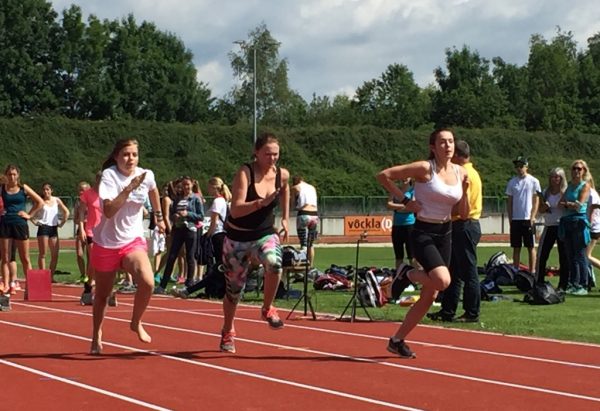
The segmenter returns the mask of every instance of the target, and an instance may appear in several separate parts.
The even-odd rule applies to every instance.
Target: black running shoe
[[[401,263],[398,269],[394,279],[392,283],[392,298],[397,301],[408,286],[412,284],[407,274],[411,270],[415,268],[405,263]]]
[[[396,354],[402,358],[416,358],[416,354],[410,350],[409,346],[402,340],[395,342],[390,338],[388,343],[387,350],[392,353]]]
[[[426,317],[434,321],[448,322],[452,322],[453,320],[453,316],[447,314],[442,311],[441,311],[436,312],[428,313],[427,312]]]

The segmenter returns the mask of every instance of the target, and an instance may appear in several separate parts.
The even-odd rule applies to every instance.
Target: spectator
[[[596,190],[593,178],[590,178],[590,195],[588,201],[588,219],[590,222],[590,236],[591,240],[586,249],[586,255],[590,265],[590,273],[588,285],[588,290],[589,292],[596,282],[593,267],[600,269],[600,260],[593,256],[593,251],[598,239],[600,238],[600,196]]]
[[[78,194],[73,206],[73,221],[75,229],[75,236],[76,258],[77,263],[80,275],[80,282],[85,283],[88,281],[87,274],[87,267],[89,260],[89,249],[86,244],[82,239],[80,233],[81,228],[80,225],[85,223],[86,215],[81,209],[81,202],[80,197],[82,193],[90,188],[89,182],[84,181],[80,181],[77,186]]]
[[[295,203],[295,209],[297,210],[296,225],[297,232],[300,243],[301,249],[307,252],[308,261],[312,264],[314,263],[314,242],[318,235],[318,226],[319,224],[317,192],[314,186],[305,182],[302,176],[297,175],[292,178],[291,196]]]
[[[60,198],[53,196],[53,189],[49,182],[42,185],[42,194],[43,206],[34,219],[35,223],[38,227],[37,235],[38,247],[38,269],[45,269],[46,265],[45,259],[48,248],[50,252],[50,263],[49,267],[53,282],[58,260],[60,247],[60,243],[58,235],[58,228],[63,226],[68,219],[69,215],[69,211]],[[60,219],[59,211],[63,214]]]
[[[590,184],[591,174],[585,160],[575,160],[571,166],[571,179],[559,204],[564,211],[559,224],[559,237],[564,241],[569,267],[569,281],[566,292],[572,295],[587,295],[588,277],[588,262],[586,256],[586,249],[590,241],[589,222],[587,218],[587,207],[590,190]]]
[[[567,287],[569,274],[568,263],[564,241],[558,238],[558,233],[559,221],[563,213],[563,209],[559,207],[559,203],[567,187],[566,176],[564,170],[560,167],[555,167],[550,171],[548,179],[548,187],[541,193],[539,211],[543,213],[544,223],[544,228],[541,235],[537,259],[537,282],[544,282],[547,262],[552,249],[556,243],[558,252],[560,276],[558,288],[564,291]]]
[[[93,238],[95,227],[100,223],[102,214],[102,207],[98,191],[102,176],[102,172],[98,171],[95,176],[94,185],[80,194],[79,201],[79,214],[86,217],[79,221],[79,241],[84,244],[89,255],[94,246]],[[83,292],[80,301],[81,305],[91,305],[93,300],[94,274],[94,267],[88,262],[86,272]],[[117,304],[113,293],[109,300],[110,307]]]
[[[387,204],[387,208],[393,210],[393,218],[391,238],[395,257],[395,266],[397,270],[404,261],[405,252],[406,250],[406,261],[414,266],[416,262],[413,259],[413,253],[410,244],[410,238],[415,221],[415,213],[406,209],[406,205],[414,198],[414,189],[412,180],[409,178],[403,180],[400,189],[404,194],[404,198],[400,199],[390,196],[389,200]]]
[[[167,260],[166,266],[159,285],[155,290],[155,294],[164,294],[176,260],[181,248],[185,245],[186,259],[186,286],[191,286],[196,264],[195,254],[197,235],[197,223],[203,220],[203,209],[200,199],[192,191],[192,179],[189,177],[183,177],[180,182],[182,189],[181,193],[171,205],[169,213],[172,226],[171,236],[173,237]]]
[[[510,242],[513,249],[513,263],[515,268],[519,270],[520,264],[520,255],[522,246],[526,247],[528,251],[528,268],[531,273],[535,275],[536,264],[535,259],[535,222],[539,204],[539,198],[537,193],[541,191],[539,180],[528,173],[528,159],[522,156],[518,156],[513,162],[518,175],[510,179],[506,188],[507,202],[507,211],[510,224]]]
[[[210,225],[205,235],[211,240],[214,254],[214,262],[207,267],[207,275],[203,277],[200,281],[188,287],[176,289],[175,287],[171,292],[174,296],[186,299],[189,295],[199,291],[206,287],[209,282],[224,282],[223,272],[217,268],[223,262],[222,258],[223,244],[225,236],[224,223],[227,218],[232,195],[228,187],[220,177],[212,177],[209,181],[209,195],[214,197],[210,210]],[[220,278],[208,278],[212,276],[217,276]]]
[[[450,285],[443,293],[440,312],[428,314],[429,318],[435,320],[465,322],[479,322],[481,300],[480,287],[477,265],[477,246],[481,237],[480,219],[482,210],[482,185],[479,173],[475,170],[471,161],[469,144],[462,140],[457,140],[455,144],[455,153],[452,161],[456,164],[463,166],[467,173],[469,184],[467,194],[469,205],[469,211],[468,218],[462,218],[457,214],[453,212],[452,223],[452,255],[450,267],[451,281]],[[464,284],[463,299],[464,314],[454,319],[459,302],[461,289]]]
[[[2,271],[5,275],[4,282],[5,293],[15,294],[20,287],[17,281],[16,270],[10,268],[11,262],[11,251],[14,243],[18,251],[23,270],[25,274],[32,268],[29,253],[29,229],[27,221],[42,208],[42,200],[38,194],[27,185],[20,182],[20,171],[17,166],[11,164],[6,167],[5,172],[6,183],[0,189],[5,212],[0,223],[0,243]],[[25,212],[27,196],[33,203],[29,213]]]

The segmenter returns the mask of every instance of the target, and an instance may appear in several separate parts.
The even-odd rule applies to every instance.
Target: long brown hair
[[[116,142],[111,153],[102,165],[101,169],[104,170],[116,164],[115,158],[123,148],[133,145],[138,146],[138,140],[129,138],[131,139],[121,139]]]
[[[428,160],[432,160],[435,159],[435,155],[432,149],[431,150],[431,146],[435,146],[436,140],[439,135],[443,132],[450,132],[454,137],[454,135],[453,131],[447,128],[438,128],[431,133],[429,137],[429,153]]]

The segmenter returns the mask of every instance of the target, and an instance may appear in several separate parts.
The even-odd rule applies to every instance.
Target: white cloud
[[[79,0],[84,16],[94,13],[101,18],[115,19],[133,13],[137,21],[153,21],[159,29],[175,33],[194,54],[199,79],[210,85],[214,96],[221,96],[230,89],[234,81],[227,54],[235,40],[247,38],[248,32],[264,21],[274,37],[281,42],[280,57],[288,59],[290,86],[309,101],[313,94],[328,95],[338,92],[350,95],[364,82],[380,76],[391,63],[405,64],[414,74],[415,79],[422,87],[433,81],[432,71],[445,63],[444,50],[449,47],[467,45],[489,59],[498,55],[509,63],[524,64],[527,60],[530,36],[538,32],[548,39],[555,35],[557,26],[572,32],[581,49],[586,47],[586,39],[600,31],[600,8],[595,0],[501,0],[304,0],[300,2],[272,0]],[[54,8],[59,11],[71,4],[74,0],[53,0]]]

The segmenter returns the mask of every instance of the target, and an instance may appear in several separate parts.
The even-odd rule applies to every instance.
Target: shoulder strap
[[[281,174],[280,169],[278,166],[276,169],[276,176],[275,187],[276,189],[280,189],[281,187]]]
[[[249,169],[250,177],[250,184],[252,184],[252,186],[255,182],[255,178],[253,169],[252,164],[248,163],[243,164]]]

